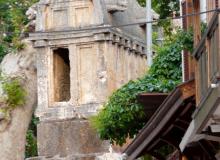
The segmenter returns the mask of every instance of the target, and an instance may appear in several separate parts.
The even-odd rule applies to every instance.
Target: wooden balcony
[[[196,97],[197,105],[201,104],[202,102],[206,100],[212,89],[211,84],[216,84],[218,80],[220,67],[219,66],[220,62],[219,57],[219,51],[220,47],[219,38],[219,12],[216,11],[213,15],[211,20],[208,25],[207,29],[198,45],[195,50],[193,54],[196,60],[196,70],[195,68],[196,74],[195,72],[196,80]]]

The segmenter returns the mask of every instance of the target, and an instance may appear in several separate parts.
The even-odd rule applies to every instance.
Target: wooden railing
[[[219,62],[220,64],[219,55],[219,50],[220,46],[219,41],[219,12],[215,12],[215,13],[212,18],[208,25],[207,29],[198,45],[195,50],[193,54],[196,60],[196,86],[197,92],[196,90],[197,96],[197,104],[198,104],[205,98],[209,91],[212,83],[215,83],[219,76]]]

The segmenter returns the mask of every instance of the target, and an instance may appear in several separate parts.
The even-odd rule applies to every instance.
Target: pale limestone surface
[[[147,68],[146,64],[145,45],[145,30],[140,25],[120,28],[107,28],[105,26],[118,25],[140,21],[145,15],[144,8],[140,7],[135,0],[125,0],[121,1],[117,0],[73,0],[69,1],[65,0],[41,0],[38,5],[36,24],[37,33],[30,34],[30,40],[32,40],[37,50],[38,93],[38,106],[35,114],[40,118],[40,123],[38,127],[38,139],[39,157],[46,159],[57,157],[64,159],[78,155],[90,156],[89,160],[95,158],[95,155],[105,153],[108,146],[104,147],[102,142],[96,138],[95,134],[91,134],[89,125],[81,125],[80,122],[82,120],[88,123],[88,118],[96,113],[111,94],[118,88],[130,80],[135,79],[143,75]],[[80,148],[84,139],[80,138],[74,138],[72,134],[79,137],[83,135],[87,137],[87,144],[82,148],[76,151],[74,148]],[[63,129],[66,125],[70,126],[69,130]],[[59,143],[70,140],[70,143]],[[60,50],[59,54],[55,54],[57,50]],[[95,142],[88,140],[89,138]],[[95,143],[97,145],[90,145]]]
[[[3,160],[22,160],[26,157],[24,156],[25,151],[26,133],[37,101],[37,80],[35,60],[36,50],[32,48],[31,42],[25,42],[27,47],[23,50],[17,54],[13,53],[7,54],[4,58],[1,64],[2,75],[3,74],[10,77],[12,76],[21,79],[22,84],[27,92],[27,96],[25,105],[16,107],[11,113],[10,123],[6,125],[6,127],[2,130],[1,130],[5,124],[4,120],[0,120],[0,159]]]
[[[110,12],[123,11],[127,9],[128,5],[128,0],[105,0],[107,10]]]
[[[96,160],[125,160],[122,156],[121,154],[115,153],[106,153],[102,155],[97,157]]]

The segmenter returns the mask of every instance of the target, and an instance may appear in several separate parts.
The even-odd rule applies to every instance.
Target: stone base
[[[52,158],[40,157],[36,157],[28,158],[25,160],[96,160],[99,155],[100,157],[100,154],[94,154],[96,155],[92,154],[88,155],[90,154],[86,155],[74,155],[66,157],[61,157],[63,158],[56,156]]]
[[[100,155],[104,153],[108,152],[109,144],[107,141],[101,141],[98,136],[95,132],[90,126],[88,120],[67,120],[63,121],[56,121],[40,122],[37,129],[38,135],[38,151],[39,157],[34,159],[34,158],[28,160],[94,160],[96,156]]]

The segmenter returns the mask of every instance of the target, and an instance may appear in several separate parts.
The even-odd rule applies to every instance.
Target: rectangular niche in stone
[[[62,102],[69,101],[70,99],[70,65],[69,54],[69,50],[66,48],[60,48],[53,50],[53,71],[52,69],[53,75],[53,101],[56,102]]]
[[[75,22],[77,27],[82,27],[88,25],[90,22],[91,17],[90,12],[89,6],[87,7],[79,7],[75,8]]]
[[[86,45],[81,45],[77,46],[77,49],[79,57],[78,64],[79,62],[79,76],[78,74],[79,80],[79,84],[80,82],[79,89],[79,96],[80,94],[79,103],[82,104],[86,104],[96,102],[96,97],[97,79],[97,69],[98,57],[96,49],[94,44],[84,44]]]
[[[67,9],[54,9],[53,12],[53,27],[56,28],[63,27],[67,27],[68,25],[68,13]]]

